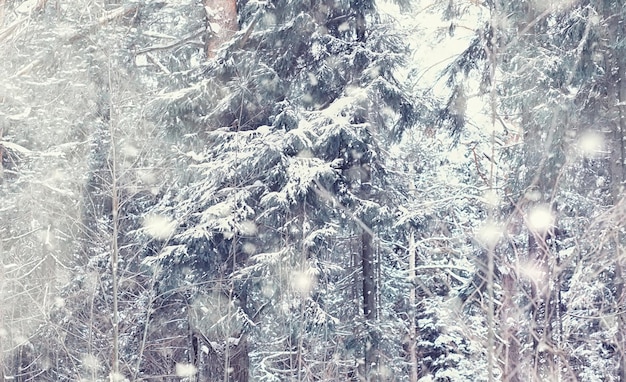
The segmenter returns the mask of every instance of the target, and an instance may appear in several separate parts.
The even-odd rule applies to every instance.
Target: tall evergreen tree
[[[376,13],[373,2],[302,2],[278,1],[270,3],[247,2],[239,3],[241,32],[203,70],[186,78],[190,86],[162,95],[164,115],[184,115],[181,134],[193,134],[200,139],[187,147],[195,149],[182,158],[188,163],[192,181],[182,192],[165,201],[156,213],[174,215],[180,227],[165,251],[147,261],[162,272],[161,288],[165,291],[195,285],[188,301],[193,306],[210,294],[222,295],[228,303],[224,316],[239,322],[231,332],[218,337],[210,328],[225,317],[206,317],[197,324],[201,335],[223,361],[222,374],[231,368],[236,380],[243,380],[232,356],[248,341],[250,378],[257,380],[308,379],[354,379],[359,375],[373,380],[393,372],[394,364],[386,365],[381,355],[383,343],[399,356],[400,349],[391,341],[385,342],[380,324],[381,305],[390,303],[381,296],[381,259],[391,250],[383,239],[388,236],[384,222],[391,219],[385,165],[384,145],[414,120],[412,100],[403,91],[393,72],[406,54],[399,37],[390,30],[390,22]]]

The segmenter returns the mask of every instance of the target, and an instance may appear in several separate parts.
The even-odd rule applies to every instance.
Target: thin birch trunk
[[[114,380],[121,377],[119,366],[119,322],[118,299],[118,267],[119,253],[118,242],[119,220],[118,216],[119,208],[119,198],[117,184],[116,151],[115,142],[114,119],[114,107],[112,99],[113,95],[112,88],[111,71],[109,65],[108,79],[109,103],[110,116],[109,121],[109,130],[111,146],[111,187],[112,209],[112,226],[111,249],[111,258],[112,306],[112,358],[111,373]]]
[[[416,308],[416,289],[412,285],[409,295],[409,343],[408,347],[409,351],[410,371],[410,382],[418,382],[418,369],[417,346]],[[412,231],[409,237],[409,276],[410,280],[414,280],[416,277],[416,270],[415,266],[416,258],[416,246],[414,234]]]

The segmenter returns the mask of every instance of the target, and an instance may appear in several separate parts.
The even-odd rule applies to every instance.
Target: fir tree
[[[394,68],[402,62],[405,52],[398,37],[389,31],[389,21],[381,19],[370,2],[278,2],[262,5],[256,2],[240,4],[241,30],[204,70],[187,78],[190,86],[162,96],[169,115],[180,115],[181,107],[192,112],[186,114],[183,134],[195,133],[206,144],[190,146],[201,152],[187,155],[193,181],[163,206],[159,213],[174,214],[180,226],[167,251],[147,261],[168,274],[160,285],[172,289],[216,279],[215,288],[226,296],[232,306],[226,316],[237,310],[241,329],[217,341],[225,372],[232,364],[233,342],[249,341],[250,377],[257,380],[304,379],[350,379],[360,375],[382,379],[395,368],[381,358],[384,334],[379,321],[382,296],[380,276],[381,260],[389,250],[382,240],[387,234],[384,222],[390,219],[384,153],[380,148],[414,121],[412,101],[394,77]],[[210,292],[207,286],[192,291],[191,304]],[[399,354],[396,344],[388,349]]]

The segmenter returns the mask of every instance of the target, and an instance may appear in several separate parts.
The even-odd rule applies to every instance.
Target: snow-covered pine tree
[[[391,250],[387,242],[393,187],[386,183],[385,145],[414,121],[413,104],[394,76],[395,67],[404,61],[405,49],[390,20],[377,12],[372,1],[279,1],[267,2],[239,2],[240,32],[201,70],[188,74],[185,87],[176,86],[161,96],[160,114],[181,137],[180,149],[190,182],[164,200],[154,214],[173,216],[180,226],[164,251],[146,260],[160,275],[160,291],[185,290],[192,309],[202,309],[210,295],[224,302],[224,308],[190,323],[204,347],[221,358],[223,378],[242,379],[245,372],[254,380],[281,380],[286,378],[335,380],[355,379],[358,375],[374,380],[401,369],[399,343],[385,340],[385,329],[378,324],[382,306],[393,302],[394,296],[385,295],[380,279],[381,261]],[[230,320],[229,330],[215,331],[215,326]],[[235,365],[236,357],[249,357],[249,364]]]

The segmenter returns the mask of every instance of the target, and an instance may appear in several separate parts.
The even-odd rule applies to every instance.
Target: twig
[[[154,51],[161,50],[165,50],[173,48],[180,46],[197,37],[205,33],[205,28],[200,28],[195,31],[179,40],[168,44],[158,45],[153,46],[140,49],[135,52],[137,54],[142,54]]]
[[[101,27],[116,19],[129,15],[138,11],[138,6],[134,6],[126,7],[123,6],[108,12],[103,16],[99,18],[97,22],[91,25],[87,30],[79,32],[74,35],[68,39],[68,43],[73,43],[85,37],[94,32]]]
[[[8,242],[12,240],[17,240],[25,237],[36,232],[37,232],[43,228],[40,227],[20,235],[3,239],[0,240],[2,242]]]
[[[160,70],[166,74],[171,74],[171,71],[160,62],[153,54],[149,53],[145,53],[145,54],[150,61],[157,66]]]
[[[10,36],[19,25],[28,19],[27,17],[23,17],[23,18],[17,20],[7,27],[0,31],[0,42],[4,41],[6,38]]]
[[[33,68],[41,64],[43,60],[39,59],[35,59],[35,60],[26,65],[19,70],[13,77],[17,77],[25,75],[32,71]]]

